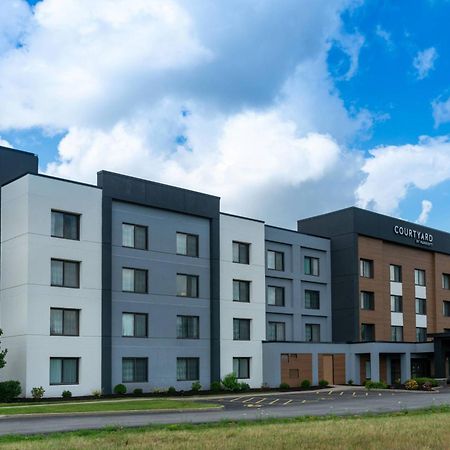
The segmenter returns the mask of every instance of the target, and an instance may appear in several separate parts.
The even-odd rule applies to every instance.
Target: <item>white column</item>
[[[409,352],[408,352],[401,355],[401,381],[404,382],[409,379],[411,378],[411,356]]]
[[[378,382],[380,381],[379,359],[379,353],[377,352],[372,352],[370,355],[371,378],[371,381]]]

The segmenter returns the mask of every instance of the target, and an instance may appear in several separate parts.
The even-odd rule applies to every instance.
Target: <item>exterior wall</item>
[[[191,216],[149,207],[114,201],[112,208],[112,387],[122,382],[122,357],[147,357],[149,362],[147,383],[125,383],[129,391],[139,387],[147,392],[154,389],[166,389],[173,385],[177,390],[191,390],[192,381],[177,381],[177,357],[199,357],[199,381],[204,389],[209,388],[210,380],[210,233],[208,219]],[[122,267],[140,268],[148,270],[148,294],[130,293],[122,292]],[[148,338],[122,337],[122,312],[148,313]],[[122,247],[122,223],[148,226],[148,251]],[[176,235],[177,231],[199,235],[199,257],[189,257],[176,254]],[[177,297],[176,278],[177,273],[197,275],[199,279],[199,298]],[[177,339],[177,315],[199,316],[199,339]]]
[[[285,306],[266,305],[267,321],[285,322],[286,341],[305,341],[305,323],[320,324],[320,341],[325,342],[332,341],[330,267],[330,240],[307,235],[292,231],[269,226],[265,226],[266,252],[270,250],[284,253],[284,271],[268,270],[266,262],[266,286],[280,286],[285,288]],[[307,289],[320,291],[320,309],[316,310],[305,308],[305,293]],[[304,260],[305,255],[319,258],[319,276],[305,275]]]
[[[63,390],[68,389],[75,395],[88,395],[101,386],[101,191],[93,187],[40,176],[27,175],[2,188],[2,265],[2,271],[0,295],[0,326],[4,332],[2,343],[8,350],[6,367],[1,371],[2,379],[19,379],[22,385],[23,394],[29,396],[32,386],[44,386],[46,396],[60,396]],[[80,308],[80,335],[75,337],[50,336],[50,307]],[[49,386],[49,357],[79,357],[79,385]],[[51,258],[80,261],[80,289],[50,287],[51,271]],[[75,241],[51,237],[51,209],[80,213],[80,241]]]
[[[241,380],[247,383],[253,388],[260,388],[263,382],[262,369],[262,341],[266,338],[265,315],[265,284],[264,269],[265,265],[264,248],[264,224],[261,222],[229,215],[221,214],[220,219],[220,241],[221,245],[220,254],[220,313],[221,355],[221,377],[233,372],[233,357],[250,357],[250,379]],[[233,318],[251,319],[250,341],[233,341]],[[246,303],[233,301],[233,283],[234,279],[250,281],[250,302]],[[250,264],[233,263],[233,241],[245,242],[250,244]]]

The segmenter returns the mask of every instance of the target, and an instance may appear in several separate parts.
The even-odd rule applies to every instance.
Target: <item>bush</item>
[[[235,373],[231,373],[223,377],[222,384],[224,388],[225,389],[231,391],[238,391],[240,387],[240,385],[238,381],[237,382],[237,377]]]
[[[45,390],[42,386],[38,387],[33,387],[31,390],[31,394],[34,400],[39,400],[44,396]]]
[[[306,380],[301,381],[300,386],[301,388],[306,389],[310,388],[311,384],[311,383],[308,379],[304,379]]]
[[[215,392],[219,392],[221,390],[222,386],[220,381],[212,381],[210,387],[211,391]]]
[[[176,392],[177,392],[175,387],[173,386],[171,386],[169,387],[167,392],[171,395],[176,394]]]
[[[290,389],[290,385],[287,383],[283,382],[279,385],[279,389],[284,390]]]
[[[135,388],[133,391],[133,395],[134,395],[138,396],[143,394],[143,389],[141,388]]]
[[[62,398],[67,399],[67,398],[71,398],[72,396],[72,395],[71,391],[67,390],[64,390],[62,393]]]
[[[10,402],[21,394],[21,386],[19,381],[11,380],[9,381],[0,382],[0,402]]]
[[[202,387],[199,381],[194,381],[196,382],[193,382],[191,386],[191,390],[194,392],[196,392],[200,391]]]
[[[100,389],[96,389],[92,390],[92,395],[96,398],[100,398],[102,395],[102,390]]]
[[[420,387],[419,386],[416,380],[412,379],[408,380],[407,380],[405,384],[405,389],[410,390],[416,390]]]
[[[118,395],[122,395],[126,394],[127,390],[126,386],[123,384],[118,384],[114,387],[113,392]]]
[[[250,390],[250,388],[249,384],[245,383],[246,382],[243,382],[239,383],[239,390],[242,391],[246,391]]]
[[[319,386],[321,387],[325,387],[329,386],[329,382],[326,380],[320,380],[319,382]]]
[[[388,387],[389,386],[385,383],[381,381],[380,382],[376,382],[368,380],[364,384],[366,388],[366,389],[370,390],[371,389],[387,389]]]
[[[354,383],[355,382],[351,379],[350,378],[347,382],[348,385],[353,385]]]
[[[433,390],[433,386],[431,382],[426,382],[422,384],[421,389],[425,391],[431,391]]]
[[[412,379],[418,383],[419,388],[422,388],[425,383],[427,383],[431,385],[432,387],[436,387],[438,386],[438,382],[435,379],[426,377],[417,377]]]

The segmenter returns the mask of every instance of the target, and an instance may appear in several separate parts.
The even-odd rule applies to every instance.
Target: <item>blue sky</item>
[[[132,8],[126,0],[0,0],[0,94],[4,100],[0,108],[0,138],[10,146],[38,153],[42,172],[95,183],[95,172],[104,168],[221,195],[223,210],[265,219],[271,223],[293,227],[297,218],[355,205],[450,231],[450,214],[446,208],[450,183],[450,39],[447,22],[450,15],[450,2],[442,0],[381,1],[369,0],[288,0],[284,1],[134,0]]]

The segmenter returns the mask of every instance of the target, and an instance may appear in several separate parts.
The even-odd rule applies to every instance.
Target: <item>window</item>
[[[443,301],[443,315],[447,317],[450,317],[450,301]]]
[[[305,308],[308,309],[316,309],[316,310],[320,309],[320,293],[319,291],[311,290],[305,290]]]
[[[305,324],[305,341],[308,342],[320,342],[320,325],[318,324]]]
[[[250,246],[250,244],[233,241],[233,263],[249,264]]]
[[[123,268],[122,271],[122,288],[123,292],[143,293],[147,293],[147,287],[148,271],[143,269]]]
[[[79,336],[79,310],[73,309],[51,308],[50,311],[50,335],[57,336]]]
[[[268,269],[280,271],[284,271],[284,253],[275,251],[268,250],[267,253],[267,265]]]
[[[248,281],[237,280],[233,280],[233,301],[244,302],[250,302],[250,282]]]
[[[147,337],[148,333],[148,315],[143,313],[122,313],[122,336],[127,337]]]
[[[391,263],[390,268],[390,281],[393,282],[402,282],[402,267],[398,265],[392,265]]]
[[[284,306],[285,304],[285,291],[284,287],[272,286],[268,286],[267,290],[268,304],[268,305],[277,306]]]
[[[233,321],[233,339],[236,340],[250,340],[250,319],[238,319],[234,318]]]
[[[360,293],[360,297],[361,309],[366,310],[374,310],[374,292],[362,291]]]
[[[80,220],[80,215],[71,213],[57,211],[51,210],[51,236],[61,238],[75,240],[80,240],[80,226],[79,228]]]
[[[391,296],[391,312],[396,312],[400,313],[403,312],[403,307],[402,296],[392,295]]]
[[[74,288],[80,288],[79,272],[80,273],[80,262],[62,260],[56,259],[51,259],[51,286]]]
[[[415,272],[415,285],[418,286],[425,286],[426,283],[425,278],[425,270],[415,269],[414,274]]]
[[[419,342],[426,342],[427,338],[427,329],[424,327],[417,327],[416,330],[416,341]]]
[[[360,259],[360,276],[362,277],[369,278],[373,278],[374,271],[373,268],[373,261],[371,260],[364,259]]]
[[[194,257],[198,257],[199,253],[198,248],[198,236],[196,235],[177,232],[176,237],[177,254],[181,255]]]
[[[50,358],[50,385],[69,385],[78,384],[79,380],[79,372],[78,368],[79,364],[79,358]]]
[[[426,315],[426,299],[418,298],[416,298],[415,301],[416,314],[425,315]]]
[[[199,316],[177,316],[177,338],[182,339],[199,339]]]
[[[373,324],[363,324],[365,323],[361,324],[361,340],[364,341],[374,341],[375,339],[375,325]]]
[[[368,380],[372,379],[371,378],[371,362],[370,360],[366,360],[365,363],[365,378]]]
[[[285,323],[283,322],[269,322],[268,324],[267,339],[269,341],[285,341]]]
[[[189,297],[198,298],[198,282],[199,278],[195,275],[177,274],[177,296],[185,297]]]
[[[403,341],[403,327],[401,326],[391,326],[391,341],[395,342],[399,342]]]
[[[142,226],[124,223],[122,225],[122,246],[136,249],[147,250],[148,246],[148,229],[146,226]]]
[[[240,358],[233,358],[233,371],[236,375],[238,379],[246,379],[250,378],[250,358],[242,357],[238,357]]]
[[[448,290],[450,290],[450,274],[444,274],[446,273],[442,274],[442,288]]]
[[[304,256],[304,274],[307,275],[315,276],[319,276],[319,258],[312,257],[308,256]]]
[[[147,382],[148,380],[148,358],[122,358],[122,383]]]
[[[199,380],[199,358],[177,358],[177,381],[194,381]]]

